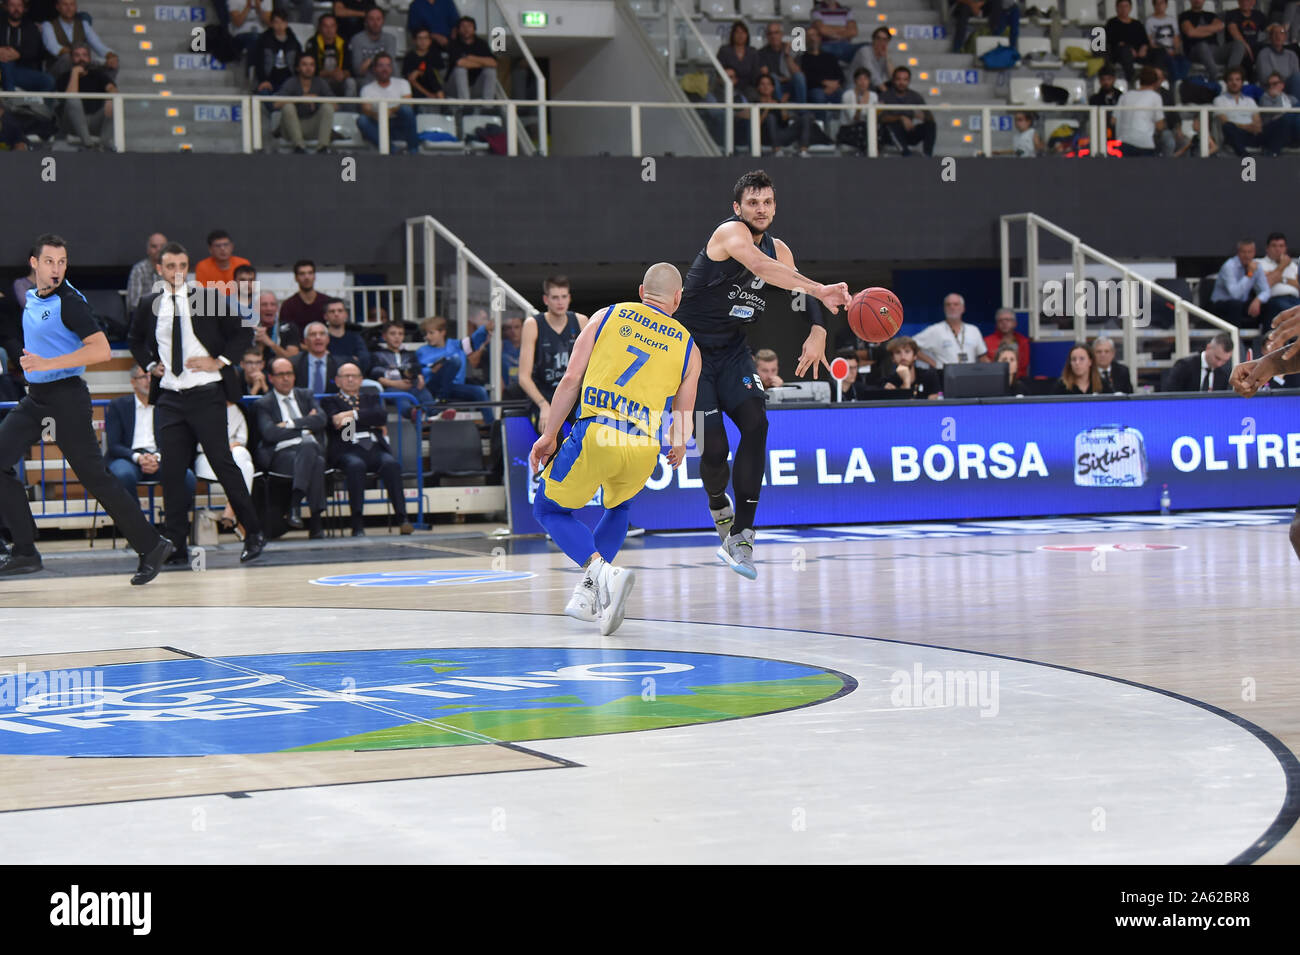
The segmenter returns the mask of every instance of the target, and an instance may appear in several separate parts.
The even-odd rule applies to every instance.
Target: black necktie
[[[1102,372],[1102,379],[1104,390],[1108,392],[1112,391],[1110,373],[1108,369]]]
[[[1207,366],[1205,370],[1202,384],[1201,391],[1206,392],[1211,391],[1211,371]]]
[[[180,376],[184,369],[184,354],[182,338],[182,319],[179,296],[172,294],[174,309],[171,342],[171,371],[174,376]]]

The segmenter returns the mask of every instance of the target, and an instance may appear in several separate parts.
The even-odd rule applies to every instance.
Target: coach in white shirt
[[[924,362],[927,367],[939,369],[948,364],[975,362],[988,351],[987,346],[979,329],[963,322],[964,308],[964,298],[958,293],[949,293],[944,300],[945,320],[931,325],[914,337],[919,349],[918,364]]]
[[[1169,135],[1163,117],[1163,101],[1156,89],[1159,84],[1159,74],[1152,68],[1144,67],[1139,74],[1139,89],[1126,91],[1118,100],[1116,114],[1116,131],[1123,157],[1156,156],[1156,137],[1158,132],[1162,137]],[[1166,153],[1172,153],[1172,144],[1166,144]]]
[[[393,77],[393,58],[386,52],[375,54],[371,66],[372,81],[361,88],[359,96],[368,100],[390,100],[411,99],[412,89],[407,79]],[[388,106],[390,145],[398,139],[406,141],[411,154],[420,150],[413,109],[408,105]],[[358,129],[366,140],[378,147],[379,141],[379,103],[366,103],[361,106],[361,115],[357,118]]]

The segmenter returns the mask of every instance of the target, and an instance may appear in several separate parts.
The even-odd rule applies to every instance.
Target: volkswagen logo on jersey
[[[625,338],[630,337],[633,333],[633,328],[629,325],[622,325],[619,330],[619,336]]]

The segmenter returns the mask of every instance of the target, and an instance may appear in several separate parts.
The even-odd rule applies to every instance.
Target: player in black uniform
[[[744,326],[762,318],[775,289],[806,293],[803,301],[812,325],[796,366],[796,375],[827,365],[825,320],[818,301],[834,312],[851,301],[846,283],[825,286],[797,272],[789,246],[767,233],[775,214],[774,185],[762,170],[745,173],[734,186],[733,215],[715,229],[686,276],[682,302],[675,316],[695,339],[703,360],[695,409],[702,416],[700,477],[709,496],[709,507],[722,542],[717,555],[744,577],[756,579],[753,557],[754,522],[766,453],[766,398],[744,335]],[[727,413],[741,433],[733,475],[728,472],[728,443],[721,414]],[[736,497],[734,505],[725,491],[730,477]]]
[[[519,385],[533,403],[530,418],[539,435],[545,430],[550,408],[549,403],[565,373],[574,342],[589,320],[588,316],[569,310],[571,296],[568,279],[563,276],[551,276],[543,281],[543,298],[547,311],[524,320],[520,348]]]

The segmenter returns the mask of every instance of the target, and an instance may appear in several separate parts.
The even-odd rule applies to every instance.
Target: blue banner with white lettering
[[[777,526],[1156,511],[1164,484],[1176,509],[1288,505],[1300,498],[1300,394],[1243,399],[1235,397],[1025,399],[1011,403],[920,402],[904,406],[851,405],[800,410],[770,407],[766,473],[758,511],[760,526]],[[650,530],[711,528],[696,455],[674,473],[662,456],[645,489],[631,503],[630,522]],[[505,419],[511,525],[516,534],[542,532],[532,514],[533,487],[526,460],[536,435],[526,417]],[[737,447],[738,433],[726,422],[731,449]],[[583,516],[595,521],[600,507],[589,506]]]

